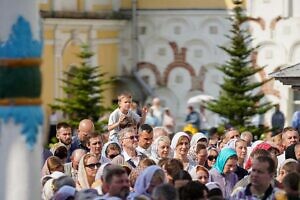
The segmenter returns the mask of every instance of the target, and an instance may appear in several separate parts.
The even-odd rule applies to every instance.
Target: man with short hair
[[[68,123],[64,122],[59,122],[56,126],[56,137],[58,140],[60,142],[67,146],[68,150],[69,149],[72,142],[72,131],[71,127]]]
[[[98,132],[95,131],[90,134],[87,144],[88,149],[89,147],[89,152],[95,155],[97,155],[96,156],[101,164],[103,164],[111,161],[106,158],[101,156],[102,149],[103,145],[102,138],[99,132]]]
[[[298,142],[299,142],[299,134],[297,130],[291,127],[285,127],[282,132],[282,145],[284,149],[285,150],[286,150],[287,147]],[[277,156],[278,162],[278,169],[279,171],[279,166],[281,166],[285,159],[285,151],[284,151],[281,155]]]
[[[139,152],[144,154],[149,157],[151,156],[151,148],[150,148],[153,141],[153,128],[148,124],[144,124],[140,126],[138,136],[139,136],[138,143],[138,147],[135,149]]]
[[[280,190],[279,189],[275,187],[273,187],[271,183],[274,177],[275,171],[276,170],[275,163],[273,159],[267,156],[261,156],[254,159],[250,176],[250,182],[247,186],[243,188],[239,188],[235,191],[233,193],[230,199],[234,200],[241,199],[258,199],[271,200],[275,199],[275,193]]]
[[[64,166],[64,173],[69,176],[73,178],[75,182],[76,181],[77,181],[78,168],[80,160],[82,157],[82,156],[86,154],[86,151],[82,149],[77,149],[73,151],[71,157],[70,156],[71,162],[65,163]]]
[[[107,166],[104,172],[103,177],[103,185],[104,191],[108,191],[105,195],[99,198],[100,199],[109,199],[115,197],[124,200],[126,199],[130,192],[130,188],[129,179],[125,169],[120,166],[114,165],[109,165],[111,166]]]
[[[240,138],[240,134],[238,130],[232,127],[226,130],[225,131],[225,136],[224,140],[225,144],[230,140],[232,139],[236,139]]]
[[[70,160],[71,152],[70,147],[71,149],[72,137],[72,129],[70,125],[68,123],[64,122],[59,122],[56,126],[56,138],[58,139],[59,143],[61,143],[65,145],[67,149],[67,162],[71,161]]]
[[[131,169],[136,168],[141,160],[144,158],[147,158],[147,156],[137,151],[136,152],[136,148],[138,143],[138,135],[135,130],[134,128],[130,127],[128,128],[122,129],[119,133],[119,142],[123,151],[121,155],[116,156],[111,162],[112,164],[121,165],[125,165]]]
[[[293,144],[297,144],[295,143],[299,142],[299,134],[297,130],[291,127],[287,127],[283,129],[282,136],[282,143],[285,149],[289,146]]]
[[[80,121],[78,128],[78,132],[77,135],[72,138],[72,142],[70,150],[72,152],[76,149],[80,148],[81,149],[85,149],[83,150],[89,151],[88,147],[87,146],[88,139],[90,134],[94,131],[94,123],[89,119],[82,119],[84,120]]]
[[[246,141],[247,143],[247,147],[251,147],[251,146],[253,139],[253,134],[249,131],[244,131],[243,133],[242,131],[240,138]]]

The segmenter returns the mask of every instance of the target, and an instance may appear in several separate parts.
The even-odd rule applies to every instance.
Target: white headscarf
[[[112,160],[106,156],[106,151],[109,145],[112,144],[117,144],[120,149],[120,154],[122,150],[120,144],[118,142],[114,141],[109,141],[103,145],[101,153],[101,164],[108,163],[106,162],[102,162],[103,160],[110,161]]]
[[[192,178],[192,180],[196,180],[197,182],[198,178],[197,172],[199,168],[202,168],[203,171],[204,169],[207,173],[209,177],[209,173],[208,168],[207,170],[204,166],[200,165],[196,165],[198,166],[193,167],[189,172]]]
[[[175,150],[180,137],[184,136],[188,138],[190,141],[190,137],[187,133],[183,132],[177,132],[174,136],[172,140],[171,145],[172,150],[176,151]]]
[[[193,159],[191,160],[196,160],[196,151],[197,145],[199,140],[204,138],[204,140],[205,138],[207,142],[208,140],[207,138],[203,133],[199,132],[197,133],[195,133],[192,137],[190,145],[190,148],[188,154],[189,158]]]
[[[205,138],[207,142],[208,140],[207,135],[206,137],[203,133],[199,132],[197,133],[195,133],[192,137],[190,144],[191,147],[195,145],[197,145],[197,144],[199,140],[204,138],[204,140]]]
[[[44,183],[44,185],[42,191],[42,199],[45,200],[49,200],[53,197],[54,193],[53,188],[53,184],[52,184],[54,179],[56,179],[65,175],[65,174],[61,172],[56,171],[52,173],[53,174],[43,176],[43,179],[42,177],[41,182],[44,182],[45,179],[50,179],[48,180]]]
[[[165,141],[165,139],[168,139],[170,143],[170,140],[168,136],[159,136],[159,137],[155,139],[155,140],[151,146],[151,159],[153,159],[156,163],[157,164],[161,158],[160,158],[158,154],[158,150],[159,142],[161,141]],[[167,157],[171,157],[172,153],[171,152],[171,148],[169,151],[169,156]]]
[[[236,143],[238,139],[234,138],[235,139],[231,139],[224,145],[224,149],[226,146],[226,148],[230,148],[234,150],[235,150],[236,146]]]

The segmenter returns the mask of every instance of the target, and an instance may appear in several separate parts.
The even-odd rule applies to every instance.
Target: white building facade
[[[187,101],[190,97],[200,94],[206,94],[218,98],[220,90],[219,84],[223,81],[223,74],[217,70],[217,66],[224,64],[229,57],[217,46],[225,46],[229,44],[229,40],[224,35],[229,34],[230,24],[228,19],[232,10],[222,9],[178,9],[174,10],[162,9],[147,9],[145,10],[137,10],[137,19],[138,47],[136,52],[132,52],[132,27],[128,24],[127,29],[121,34],[120,74],[130,71],[134,61],[133,57],[138,55],[138,73],[153,90],[155,95],[161,98],[165,106],[170,108],[179,123],[183,122],[186,114]],[[253,45],[259,45],[258,49],[252,56],[254,65],[265,66],[264,70],[254,77],[259,81],[269,78],[268,74],[300,61],[300,56],[297,56],[300,51],[300,23],[299,16],[296,12],[300,5],[297,0],[252,0],[247,2],[246,11],[249,19],[244,25],[250,32],[253,37]],[[297,91],[293,91],[289,86],[284,86],[278,81],[272,80],[260,89],[265,93],[265,100],[279,104],[286,117],[286,125],[290,125],[293,112],[297,109],[300,98]],[[219,121],[215,115],[206,110],[207,128],[216,125]],[[264,117],[264,124],[269,126],[272,109]]]

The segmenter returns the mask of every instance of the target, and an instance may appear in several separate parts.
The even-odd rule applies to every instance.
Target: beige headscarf
[[[77,182],[76,187],[78,190],[91,188],[91,186],[89,185],[87,176],[84,164],[84,160],[85,160],[87,156],[90,157],[97,157],[94,155],[89,153],[82,156],[82,157],[79,163],[78,170],[78,178]]]

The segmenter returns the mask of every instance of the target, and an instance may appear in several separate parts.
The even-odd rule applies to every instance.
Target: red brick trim
[[[169,75],[171,71],[175,68],[180,67],[185,69],[190,73],[192,80],[196,75],[195,71],[191,65],[186,62],[186,53],[187,49],[185,48],[178,49],[178,46],[176,42],[171,42],[169,43],[173,51],[174,55],[174,61],[170,63],[166,69],[165,70],[163,76],[163,85],[165,85],[167,84]]]
[[[158,69],[157,70],[157,66],[151,63],[147,62],[139,62],[137,66],[138,70],[146,69],[150,69],[154,74],[156,78],[156,84],[158,85],[162,85],[162,80],[161,75]]]

